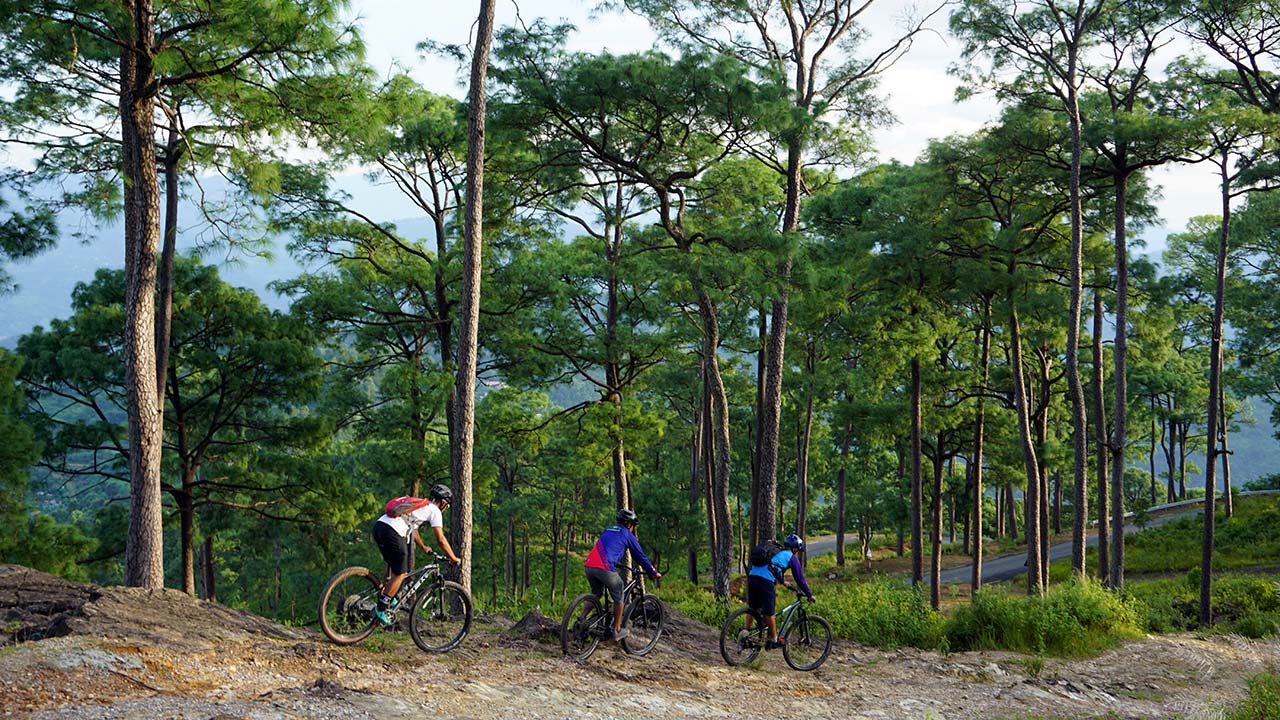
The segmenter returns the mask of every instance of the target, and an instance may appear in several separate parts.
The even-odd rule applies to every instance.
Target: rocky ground
[[[387,718],[413,715],[446,718],[887,718],[952,720],[986,718],[1215,718],[1242,696],[1248,676],[1280,670],[1280,644],[1231,637],[1157,636],[1136,641],[1092,659],[1042,661],[1007,652],[941,654],[910,649],[887,651],[838,642],[825,666],[810,674],[791,671],[777,654],[768,655],[759,668],[728,668],[718,656],[715,630],[676,614],[655,651],[644,659],[627,656],[614,646],[603,647],[585,664],[562,658],[549,620],[515,623],[501,616],[480,617],[461,648],[443,655],[424,655],[403,633],[383,632],[358,647],[337,647],[311,629],[287,627],[169,590],[156,592],[75,584],[17,566],[0,566],[0,716],[41,718],[180,718],[226,720],[233,718]]]

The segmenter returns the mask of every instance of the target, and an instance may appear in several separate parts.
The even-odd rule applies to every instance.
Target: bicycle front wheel
[[[832,645],[832,632],[829,624],[824,618],[814,615],[805,615],[786,636],[783,652],[787,664],[795,670],[810,671],[819,667],[826,660]]]
[[[327,583],[321,593],[318,609],[319,623],[324,634],[335,643],[343,645],[355,644],[372,634],[377,622],[375,612],[380,585],[376,576],[365,567],[350,567],[336,573]]]
[[[723,625],[720,637],[720,652],[725,661],[732,666],[739,666],[752,662],[759,654],[763,646],[766,635],[764,625],[750,608],[744,607],[730,614]],[[746,624],[748,618],[753,618],[753,625],[749,630]]]
[[[602,630],[605,626],[603,608],[600,602],[594,595],[584,594],[576,598],[567,608],[561,628],[561,645],[565,654],[578,661],[584,661],[595,651],[601,639]]]
[[[418,647],[427,652],[445,652],[458,646],[469,632],[472,616],[472,602],[470,596],[460,584],[450,581],[441,581],[419,593],[411,611],[409,627],[411,636]]]
[[[665,609],[658,597],[652,594],[645,594],[630,606],[624,619],[624,627],[629,628],[629,633],[622,641],[623,651],[636,656],[643,656],[653,650],[662,634],[665,622]]]

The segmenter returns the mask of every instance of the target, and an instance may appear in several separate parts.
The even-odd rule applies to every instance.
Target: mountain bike
[[[612,598],[607,591],[601,598],[589,593],[580,595],[571,602],[566,610],[561,628],[561,645],[565,654],[578,661],[585,661],[595,651],[601,640],[611,637],[614,614]],[[666,618],[664,606],[656,595],[644,592],[642,575],[636,572],[624,589],[624,606],[622,626],[631,632],[620,641],[624,651],[635,656],[645,656],[655,647],[663,631]]]
[[[407,607],[410,636],[418,647],[427,652],[444,652],[457,647],[469,632],[472,616],[472,600],[462,585],[442,578],[440,561],[421,566],[406,577],[387,612],[392,618],[391,628],[397,626]],[[328,581],[320,596],[319,607],[319,621],[324,634],[335,643],[343,645],[353,644],[367,638],[380,624],[375,615],[381,583],[375,574],[366,567],[349,567],[338,572]]]
[[[786,662],[792,669],[808,672],[819,667],[826,660],[832,645],[832,632],[829,624],[823,617],[808,613],[804,594],[791,586],[784,586],[796,593],[796,600],[778,612],[777,632]],[[752,662],[758,656],[768,637],[767,628],[760,613],[750,608],[740,608],[729,615],[724,624],[720,636],[720,653],[730,666],[739,666]],[[748,617],[755,619],[749,630],[745,624]]]

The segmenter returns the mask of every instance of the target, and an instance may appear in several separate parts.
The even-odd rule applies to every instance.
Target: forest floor
[[[839,640],[825,666],[809,674],[789,670],[779,653],[769,653],[758,668],[729,668],[719,657],[715,630],[673,612],[660,645],[647,657],[634,659],[610,643],[581,665],[559,653],[555,620],[516,623],[502,616],[481,616],[460,649],[439,656],[420,653],[404,633],[384,632],[355,647],[338,647],[310,628],[287,627],[171,590],[156,591],[77,584],[18,566],[0,567],[0,717],[60,718],[188,718],[206,720],[241,718],[374,718],[412,715],[448,718],[887,718],[951,720],[985,718],[1215,718],[1242,698],[1248,676],[1280,670],[1280,641],[1252,641],[1236,637],[1150,636],[1089,659],[1039,659],[1008,652],[939,653],[912,649],[879,650]]]

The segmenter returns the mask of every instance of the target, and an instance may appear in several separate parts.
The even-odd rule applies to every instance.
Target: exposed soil
[[[1158,636],[1135,641],[1092,660],[1043,660],[1002,652],[941,654],[911,649],[884,651],[839,641],[825,665],[813,673],[792,672],[777,653],[769,653],[758,668],[728,668],[718,656],[717,631],[673,612],[660,645],[646,658],[629,657],[614,645],[604,646],[585,664],[566,660],[559,652],[556,621],[534,614],[517,622],[501,616],[479,617],[461,648],[442,655],[425,655],[401,632],[382,632],[358,647],[336,647],[312,629],[284,627],[261,618],[169,590],[155,592],[78,584],[16,566],[0,566],[0,716],[43,718],[388,718],[412,715],[448,718],[887,718],[952,720],[986,718],[1214,718],[1242,697],[1249,675],[1280,670],[1280,643],[1228,637]]]

